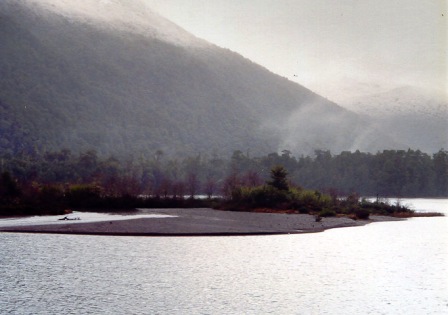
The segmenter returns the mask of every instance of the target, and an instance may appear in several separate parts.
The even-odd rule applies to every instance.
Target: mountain
[[[0,149],[2,154],[17,154],[21,152],[41,152],[66,148],[76,152],[93,148],[101,155],[149,154],[159,150],[172,154],[213,153],[228,154],[234,150],[259,154],[288,149],[295,153],[307,154],[316,149],[329,149],[335,152],[353,149],[373,151],[394,146],[396,144],[357,115],[297,84],[275,74],[235,53],[201,40],[148,9],[140,1],[108,0],[1,0],[0,5]]]
[[[345,104],[349,109],[358,113],[374,124],[382,129],[382,131],[393,136],[397,142],[405,144],[409,147],[413,148],[417,148],[425,152],[436,152],[443,148],[448,149],[448,103],[446,97],[440,96],[422,89],[410,86],[404,86],[402,87],[393,89],[386,92],[368,95],[352,99]]]

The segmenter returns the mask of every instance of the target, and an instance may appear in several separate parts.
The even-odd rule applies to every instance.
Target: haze
[[[447,83],[447,1],[434,0],[430,1],[408,0],[389,1],[385,0],[365,1],[350,0],[338,1],[308,0],[249,0],[245,1],[229,0],[144,0],[149,7],[197,36],[223,47],[231,49],[281,75],[299,83],[332,100],[342,103],[351,98],[385,91],[402,86],[414,86],[441,93],[446,97]]]
[[[32,139],[21,135],[40,132],[50,148],[73,145],[84,150],[93,147],[104,154],[159,149],[173,153],[221,150],[226,153],[251,147],[252,153],[287,149],[296,154],[308,154],[316,149],[338,152],[345,150],[373,151],[391,148],[398,149],[417,148],[426,152],[435,152],[447,146],[447,104],[421,94],[416,87],[444,91],[446,71],[446,36],[444,12],[445,2],[399,8],[398,4],[346,2],[324,6],[323,2],[288,1],[212,2],[190,1],[188,6],[178,1],[132,0],[1,0],[0,13],[11,21],[2,30],[3,48],[2,96],[0,100],[6,110],[2,117],[23,117],[22,133],[15,131],[12,124],[5,124],[5,134],[15,136],[4,143],[8,150],[17,150],[10,144],[19,143],[33,148]],[[240,53],[244,57],[206,42],[198,37]],[[290,80],[285,80],[260,67],[257,63]],[[333,100],[354,112],[347,111],[327,100]],[[30,121],[44,122],[38,126]],[[312,93],[301,84],[318,93]],[[53,120],[51,127],[45,122]]]

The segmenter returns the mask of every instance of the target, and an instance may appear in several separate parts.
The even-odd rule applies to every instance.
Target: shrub
[[[321,217],[331,217],[336,216],[336,212],[333,209],[325,208],[321,210],[318,215]]]
[[[366,209],[357,209],[356,211],[355,209],[355,214],[356,218],[361,220],[365,220],[369,219],[370,211]]]
[[[319,204],[318,194],[317,196],[314,191],[307,190],[303,190],[298,197],[299,201],[304,204],[307,205],[312,205],[314,206]]]
[[[73,207],[95,207],[100,203],[101,199],[101,190],[98,186],[92,185],[73,185],[69,190],[67,194],[67,198],[70,206]]]
[[[326,194],[321,194],[320,197],[319,202],[321,206],[325,206],[327,207],[332,205],[333,203],[332,197]]]
[[[308,214],[310,213],[310,209],[308,209],[308,208],[304,206],[299,206],[301,207],[294,207],[294,209],[296,209],[300,212],[298,213],[304,214]]]
[[[231,190],[231,200],[234,201],[238,202],[243,200],[243,192],[241,187],[236,187]]]
[[[264,186],[258,187],[251,189],[250,196],[250,200],[252,205],[256,207],[264,207],[266,206],[271,207],[284,202],[288,201],[288,192],[281,190],[271,186],[266,185]]]

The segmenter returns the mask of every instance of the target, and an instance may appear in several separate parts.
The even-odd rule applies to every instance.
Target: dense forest
[[[0,49],[0,151],[14,155],[24,152],[31,154],[68,148],[75,154],[95,148],[99,157],[113,155],[121,159],[129,155],[149,154],[158,148],[169,154],[193,156],[196,152],[217,152],[221,155],[249,148],[253,154],[261,155],[277,150],[279,145],[295,152],[312,153],[314,148],[327,148],[337,152],[349,148],[369,149],[414,147],[411,143],[403,143],[369,124],[367,120],[314,93],[305,87],[273,73],[238,54],[202,41],[185,31],[170,33],[169,29],[177,27],[161,17],[163,28],[151,16],[145,17],[147,31],[134,33],[112,22],[105,27],[92,21],[87,23],[76,14],[61,14],[41,8],[38,1],[1,0],[0,5],[0,37],[2,41]],[[129,1],[124,1],[118,11],[128,17],[131,30],[135,24],[135,13]],[[191,44],[172,43],[179,34]],[[101,1],[83,1],[101,9]],[[52,1],[58,6],[61,1]],[[100,10],[107,15],[108,10]]]
[[[375,154],[359,152],[343,152],[339,154],[333,154],[329,151],[316,150],[314,156],[305,156],[295,157],[287,150],[258,157],[252,157],[247,153],[235,150],[230,157],[222,157],[215,154],[200,154],[184,158],[170,156],[159,150],[150,155],[143,155],[120,159],[114,157],[100,158],[96,151],[88,151],[77,154],[64,150],[37,155],[22,154],[16,155],[5,154],[0,156],[0,171],[22,186],[47,187],[61,187],[89,185],[101,190],[103,194],[110,196],[139,195],[165,196],[228,195],[235,186],[255,187],[269,179],[271,168],[280,165],[287,169],[289,181],[297,187],[318,190],[335,195],[346,196],[355,193],[363,196],[398,197],[448,197],[448,151],[443,150],[431,155],[412,149],[408,150],[385,150]]]

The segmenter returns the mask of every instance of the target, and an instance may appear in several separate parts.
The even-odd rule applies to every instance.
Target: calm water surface
[[[448,314],[448,217],[436,218],[418,218],[397,222],[376,223],[361,227],[337,229],[315,234],[239,237],[117,237],[0,233],[0,314]],[[411,199],[400,201],[410,203],[424,211],[433,210],[448,213],[448,200]]]

